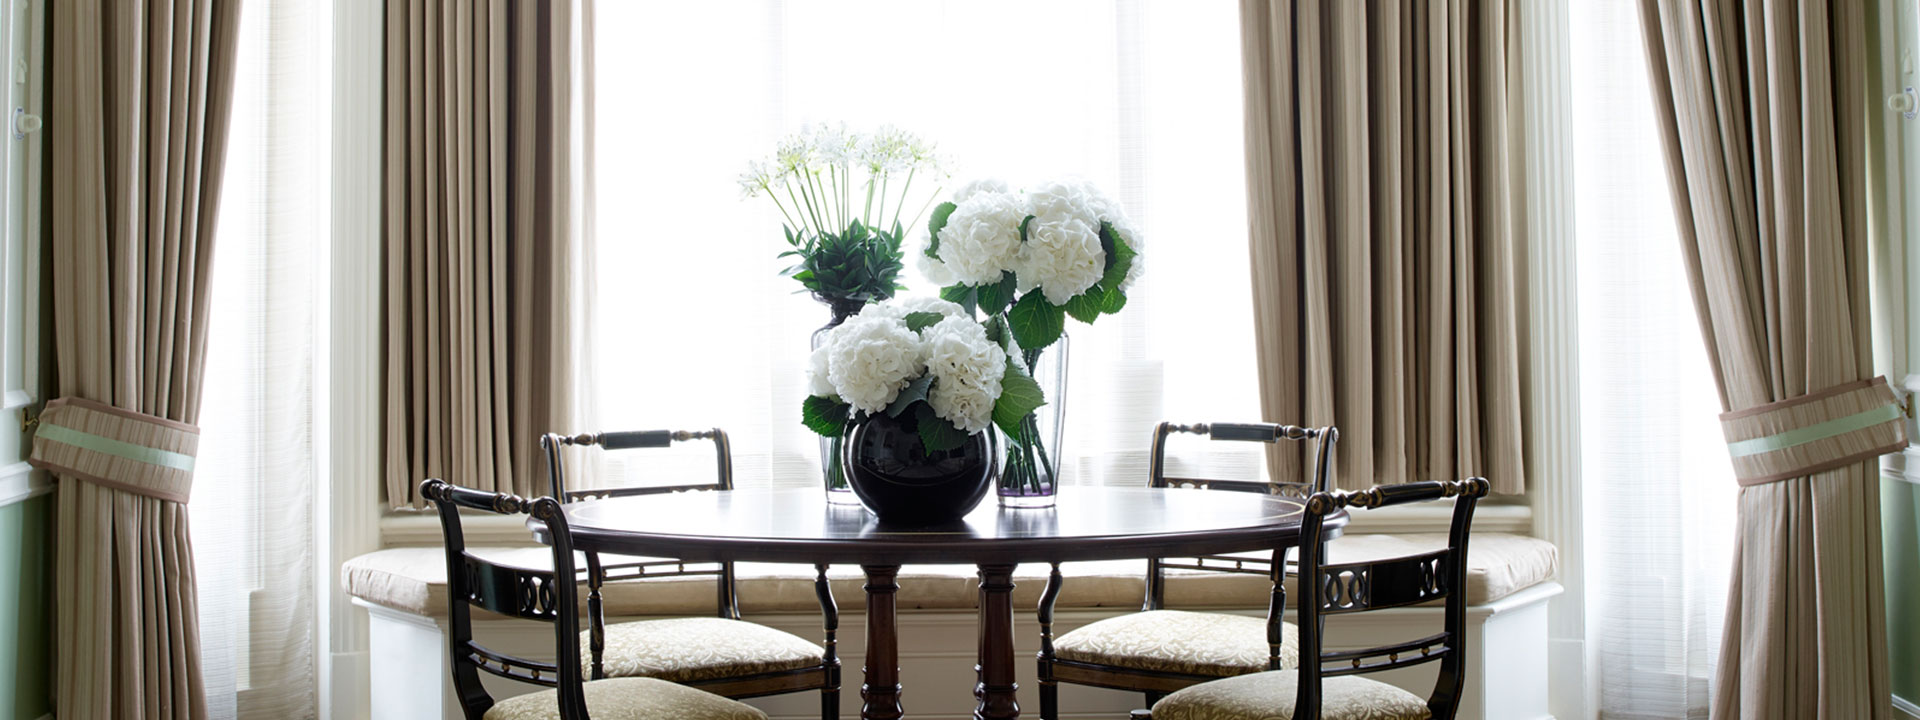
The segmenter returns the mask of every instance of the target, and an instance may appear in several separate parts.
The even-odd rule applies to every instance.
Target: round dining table
[[[623,555],[674,558],[691,562],[766,562],[817,565],[858,564],[865,572],[867,634],[861,718],[889,720],[902,717],[896,614],[899,567],[904,564],[972,564],[979,568],[979,638],[975,717],[992,720],[1018,718],[1011,579],[1018,564],[1208,555],[1297,546],[1301,528],[1303,501],[1277,495],[1180,488],[1112,487],[1061,488],[1055,508],[1000,508],[991,497],[957,523],[933,527],[889,527],[861,508],[827,503],[820,489],[731,490],[617,497],[569,504],[564,508],[575,550]],[[1326,520],[1333,534],[1347,521],[1344,514]],[[534,526],[535,535],[547,542],[543,527]]]

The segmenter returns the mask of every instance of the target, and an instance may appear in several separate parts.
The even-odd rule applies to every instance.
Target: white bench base
[[[1468,686],[1459,718],[1497,720],[1549,720],[1547,600],[1563,592],[1559,584],[1546,581],[1468,611]],[[370,685],[372,720],[461,719],[451,687],[444,620],[403,612],[355,599],[370,615]],[[977,636],[975,612],[902,610],[899,617],[904,704],[912,718],[963,720],[970,717]],[[1381,644],[1432,634],[1440,626],[1439,607],[1415,607],[1330,619],[1327,639],[1335,647]],[[503,652],[551,657],[552,629],[543,623],[497,619],[475,621],[475,638]],[[1062,718],[1115,718],[1144,704],[1139,694],[1063,685],[1061,695]],[[842,717],[857,717],[864,645],[863,615],[843,612],[838,649],[843,664]],[[1019,663],[1022,706],[1030,715],[1038,710],[1032,655],[1039,649],[1034,617],[1030,610],[1016,616]],[[750,700],[777,720],[818,719],[818,696],[803,693]],[[749,619],[809,638],[821,636],[818,614],[755,614]],[[1437,664],[1374,675],[1425,697],[1431,690]],[[1056,613],[1057,633],[1131,611],[1115,608],[1063,609]],[[537,688],[483,674],[489,691],[501,699]],[[1228,611],[1259,616],[1265,610]]]

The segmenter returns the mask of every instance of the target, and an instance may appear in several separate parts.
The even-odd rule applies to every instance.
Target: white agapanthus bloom
[[[1002,272],[1012,267],[1014,258],[1021,248],[1019,229],[1029,210],[1020,194],[980,191],[957,203],[944,228],[939,231],[939,256],[946,272],[959,282],[974,286],[999,281]]]
[[[835,394],[855,408],[869,413],[878,412],[894,401],[901,389],[925,370],[924,353],[919,335],[908,329],[900,319],[884,312],[870,314],[864,310],[830,332],[826,345],[828,349],[828,378]]]
[[[994,406],[1001,393],[1001,385],[1007,358],[1003,349],[988,339],[984,327],[974,320],[961,316],[952,316],[922,331],[925,346],[927,371],[935,378],[928,397],[929,404],[937,417],[947,420],[964,432],[973,433],[986,429],[991,423]]]
[[[1081,215],[1064,214],[1036,215],[1028,226],[1027,239],[1014,261],[1018,292],[1023,294],[1037,287],[1041,290],[1047,301],[1055,305],[1063,305],[1100,281],[1104,273],[1105,254],[1100,243],[1097,224],[1090,224]]]
[[[810,356],[807,373],[809,395],[824,397],[831,397],[835,395],[836,391],[829,377],[829,351],[833,344],[829,341],[823,342],[820,347],[815,349]]]

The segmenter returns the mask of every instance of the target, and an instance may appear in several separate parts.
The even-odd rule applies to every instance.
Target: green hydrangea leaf
[[[1026,294],[1015,303],[1008,313],[1011,330],[1015,339],[1024,350],[1038,350],[1049,346],[1060,338],[1065,328],[1065,309],[1050,304],[1038,289]]]
[[[1067,313],[1076,319],[1084,323],[1093,323],[1102,312],[1105,306],[1107,291],[1103,284],[1096,284],[1070,300],[1064,307]]]
[[[951,202],[941,202],[933,211],[930,217],[928,226],[929,232],[929,242],[925,254],[929,257],[937,257],[939,238],[938,234],[944,227],[957,206]]]
[[[1013,272],[1003,272],[1000,281],[976,287],[979,308],[982,313],[990,316],[1002,313],[1013,300],[1016,287],[1016,279]]]
[[[802,414],[802,423],[814,432],[824,437],[840,437],[843,433],[852,407],[847,403],[830,398],[818,396],[809,396],[803,401]]]
[[[973,314],[978,307],[977,298],[977,291],[975,287],[959,284],[942,288],[940,294],[941,298],[961,305],[969,315]]]
[[[962,447],[972,435],[957,428],[949,422],[935,415],[930,405],[921,402],[917,407],[915,420],[924,451],[929,453],[953,450]]]
[[[901,390],[895,401],[884,410],[888,416],[897,418],[907,409],[917,402],[925,400],[935,377],[931,373],[923,375]]]
[[[907,313],[903,320],[908,329],[917,332],[940,322],[944,317],[941,313],[929,311]]]
[[[1019,426],[1023,418],[1047,403],[1040,386],[1032,377],[1022,370],[1009,357],[1001,382],[1002,392],[993,409],[993,421],[1000,429],[1011,437],[1019,437]]]

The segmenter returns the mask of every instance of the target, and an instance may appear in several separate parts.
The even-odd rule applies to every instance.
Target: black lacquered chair
[[[1478,477],[1460,481],[1434,481],[1382,486],[1359,492],[1316,493],[1308,501],[1304,519],[1299,590],[1300,656],[1305,659],[1296,669],[1264,672],[1208,682],[1172,693],[1151,708],[1151,720],[1451,720],[1455,715],[1465,683],[1466,560],[1473,513],[1478,500],[1487,494],[1489,482]],[[1324,563],[1324,519],[1344,508],[1377,508],[1451,498],[1454,504],[1447,548],[1403,557],[1334,564]],[[1432,602],[1444,599],[1443,626],[1440,633],[1383,646],[1337,651],[1325,650],[1325,620],[1329,617]],[[1440,662],[1436,683],[1427,698],[1360,675],[1429,663]]]
[[[1283,581],[1289,570],[1286,548],[1270,554],[1149,559],[1147,567],[1146,592],[1142,612],[1099,621],[1054,638],[1052,632],[1053,605],[1063,580],[1056,564],[1039,608],[1041,647],[1038,657],[1042,719],[1058,719],[1058,684],[1067,683],[1143,692],[1149,705],[1171,691],[1219,678],[1294,666],[1297,629],[1282,619],[1285,603]],[[1151,448],[1148,484],[1157,488],[1184,487],[1278,495],[1301,499],[1330,488],[1330,467],[1339,432],[1333,427],[1311,428],[1263,423],[1224,423],[1185,425],[1162,422],[1156,427]],[[1312,463],[1304,482],[1193,479],[1168,476],[1165,455],[1167,441],[1175,434],[1201,435],[1216,441],[1275,443],[1284,441],[1312,442]],[[1273,578],[1273,599],[1266,618],[1165,609],[1165,577],[1168,569],[1260,575]]]
[[[614,557],[585,552],[588,598],[587,665],[591,678],[655,677],[737,698],[820,690],[822,718],[838,718],[840,667],[836,649],[837,609],[828,586],[825,565],[816,566],[815,590],[823,615],[824,647],[785,631],[741,620],[733,563],[690,563],[672,559]],[[542,436],[554,496],[568,502],[616,497],[683,492],[721,492],[733,490],[732,463],[728,435],[718,428],[698,431],[634,431]],[[566,447],[612,451],[667,448],[679,442],[712,441],[715,455],[714,482],[598,488],[569,488]],[[603,594],[607,585],[661,578],[712,575],[716,582],[716,617],[661,618],[606,625]]]
[[[450,664],[452,679],[463,713],[470,720],[763,720],[767,716],[753,707],[710,693],[650,677],[585,681],[579,642],[579,611],[571,534],[558,502],[548,497],[530,501],[517,496],[459,488],[435,478],[422,482],[419,495],[435,504],[443,529],[447,560]],[[548,527],[553,555],[551,569],[501,565],[466,551],[460,508],[507,515],[530,514]],[[555,630],[555,661],[528,660],[492,650],[473,640],[471,606],[509,617],[551,623]],[[479,681],[481,672],[550,689],[495,701]]]

